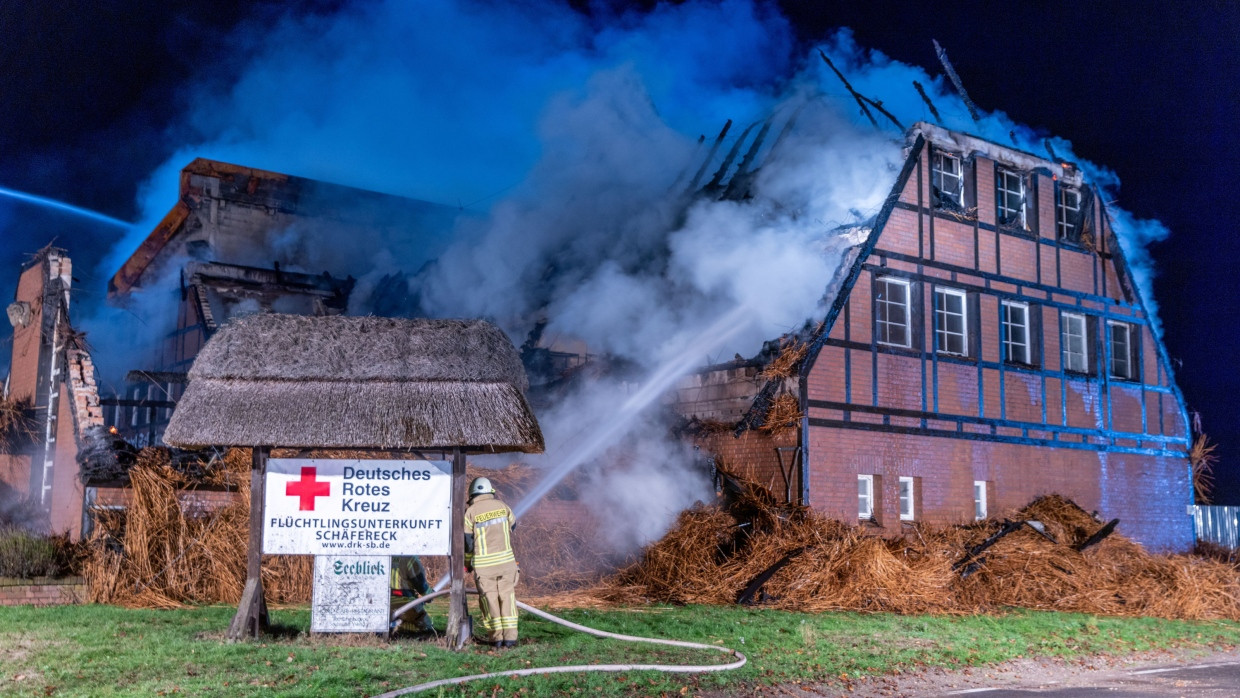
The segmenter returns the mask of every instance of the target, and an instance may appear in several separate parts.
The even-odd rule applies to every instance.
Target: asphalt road
[[[938,693],[939,696],[962,696],[985,698],[1012,698],[1030,696],[1041,698],[1092,698],[1098,696],[1113,698],[1150,698],[1154,696],[1170,696],[1193,698],[1233,696],[1240,697],[1240,662],[1233,661],[1136,669],[1119,672],[1108,672],[1094,679],[1082,676],[1073,681],[1071,686],[1049,683],[1033,685],[984,687]]]

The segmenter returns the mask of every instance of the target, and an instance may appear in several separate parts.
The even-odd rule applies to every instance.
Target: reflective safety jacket
[[[483,494],[473,498],[465,511],[464,531],[466,539],[465,563],[476,570],[501,567],[505,565],[515,567],[516,561],[511,542],[511,531],[515,523],[515,516],[509,507],[492,494]]]
[[[392,594],[397,596],[418,597],[428,594],[431,590],[426,580],[425,571],[419,557],[415,556],[392,556],[391,561],[391,570],[390,587]]]

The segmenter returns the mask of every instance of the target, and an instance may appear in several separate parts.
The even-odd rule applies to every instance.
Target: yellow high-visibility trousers
[[[515,598],[515,590],[519,577],[519,572],[515,564],[505,564],[491,568],[475,569],[474,575],[476,587],[479,593],[479,604],[481,616],[478,625],[480,630],[479,639],[489,642],[496,643],[504,641],[515,642],[518,636],[518,611]]]

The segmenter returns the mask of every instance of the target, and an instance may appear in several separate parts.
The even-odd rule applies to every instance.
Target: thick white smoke
[[[335,248],[323,231],[291,229],[257,258],[360,277],[356,298],[364,298],[378,276],[400,270],[412,275],[430,255],[438,262],[409,281],[425,312],[437,316],[487,316],[502,324],[519,344],[535,321],[546,320],[548,333],[582,339],[593,351],[621,357],[650,372],[690,347],[706,347],[698,364],[756,352],[761,344],[819,314],[822,293],[839,260],[835,226],[863,221],[875,214],[896,176],[903,134],[886,124],[874,130],[811,48],[796,46],[786,21],[765,3],[740,0],[660,5],[649,11],[589,18],[571,11],[516,3],[434,0],[416,5],[390,0],[356,4],[327,15],[297,15],[240,33],[233,48],[249,65],[230,89],[204,88],[192,94],[193,107],[177,135],[185,144],[143,187],[147,223],[108,260],[110,274],[175,200],[176,171],[198,156],[460,206],[468,213],[457,221],[452,245],[436,237],[427,253],[417,225]],[[705,494],[707,485],[691,466],[692,454],[665,436],[666,426],[648,415],[634,418],[602,454],[590,458],[580,479],[594,510],[615,519],[618,545],[640,544],[660,534],[679,509]],[[907,125],[929,116],[911,81],[925,84],[948,126],[1040,153],[1042,137],[997,111],[975,124],[942,79],[859,48],[844,30],[822,45],[860,91],[879,99]],[[738,121],[731,135],[770,116],[773,124],[749,198],[737,202],[687,198],[685,190],[725,118]],[[611,419],[634,383],[598,381],[541,416],[550,458]],[[1140,233],[1160,228],[1128,221],[1122,212],[1117,221],[1149,302]],[[702,343],[703,329],[739,308],[747,309],[745,326],[725,344]],[[1111,190],[1117,183],[1112,172],[1080,162]],[[1055,139],[1060,157],[1073,158],[1069,142]]]

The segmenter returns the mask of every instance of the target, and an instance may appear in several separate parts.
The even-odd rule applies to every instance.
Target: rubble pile
[[[186,604],[214,603],[237,604],[244,589],[249,522],[249,486],[251,454],[236,448],[192,478],[184,468],[174,468],[169,450],[149,447],[140,451],[129,474],[129,501],[125,509],[95,510],[95,528],[90,538],[83,573],[88,580],[92,601],[144,608],[174,608]],[[312,558],[308,556],[264,556],[261,576],[267,600],[272,603],[309,602],[312,584]],[[191,504],[197,488],[206,485],[226,488],[234,493],[222,506],[202,507]]]
[[[700,506],[682,513],[675,527],[596,593],[611,603],[663,602],[717,604],[750,603],[797,611],[843,610],[908,613],[980,613],[1014,607],[1099,614],[1194,619],[1240,619],[1240,567],[1199,556],[1150,554],[1065,498],[1054,495],[1039,498],[1010,517],[957,526],[908,525],[900,537],[881,539],[860,526],[833,521],[800,506],[779,504],[762,486],[726,475],[734,487],[727,504]]]

